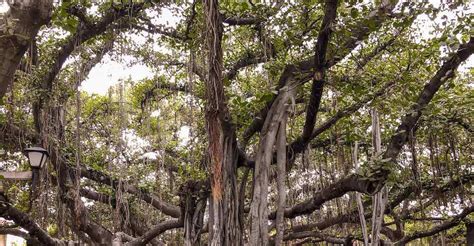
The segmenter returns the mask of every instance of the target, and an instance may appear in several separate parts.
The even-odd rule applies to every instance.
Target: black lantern
[[[42,168],[42,167],[46,161],[49,155],[46,149],[39,147],[30,147],[32,148],[27,148],[24,150],[25,154],[28,158],[30,165],[32,169],[38,169]]]

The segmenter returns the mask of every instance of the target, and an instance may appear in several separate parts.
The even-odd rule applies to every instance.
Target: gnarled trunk
[[[39,29],[49,21],[53,2],[52,0],[27,0],[25,1],[14,1],[10,5],[10,9],[0,21],[0,100],[4,95],[12,82],[14,74],[23,56],[31,42],[37,34]]]
[[[277,206],[276,225],[277,233],[275,239],[275,245],[278,246],[283,245],[283,239],[285,227],[284,220],[284,211],[286,203],[286,192],[285,183],[286,173],[287,151],[286,147],[287,143],[286,129],[287,121],[287,115],[285,115],[282,120],[280,124],[277,136],[276,151],[277,149],[277,187],[278,195]]]
[[[208,70],[207,78],[205,82],[206,88],[206,120],[208,135],[208,147],[209,169],[211,173],[211,192],[209,214],[209,239],[210,245],[242,245],[242,238],[239,220],[239,196],[236,177],[237,173],[237,161],[238,156],[236,140],[225,98],[222,75],[223,63],[221,46],[223,29],[222,22],[217,0],[204,0],[203,4],[206,30],[206,38],[208,51],[207,58]]]
[[[273,158],[273,146],[275,146],[278,129],[282,122],[287,116],[287,112],[290,102],[289,102],[294,96],[297,85],[298,84],[293,82],[281,89],[279,95],[273,104],[266,119],[261,133],[259,145],[256,157],[254,179],[254,187],[253,198],[250,209],[251,221],[251,226],[250,245],[268,245],[268,216],[269,212],[268,203],[268,170]]]
[[[208,195],[206,190],[207,184],[203,182],[196,181],[190,180],[180,188],[181,203],[182,213],[184,217],[183,219],[184,233],[184,245],[186,246],[201,245],[201,233],[204,227],[203,222],[204,214],[206,206],[206,202]]]

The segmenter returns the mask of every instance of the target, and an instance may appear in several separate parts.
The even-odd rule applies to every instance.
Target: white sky
[[[104,61],[93,68],[90,73],[87,80],[84,81],[81,86],[80,89],[89,93],[89,94],[96,93],[102,95],[106,95],[109,87],[117,84],[120,80],[124,80],[130,78],[134,81],[140,80],[149,77],[153,77],[153,73],[150,68],[144,65],[140,64],[136,64],[130,67],[123,63],[111,60],[110,57],[106,57]]]

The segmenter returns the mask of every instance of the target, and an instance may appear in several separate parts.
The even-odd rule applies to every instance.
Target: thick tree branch
[[[4,217],[5,219],[14,221],[18,226],[20,226],[29,232],[29,235],[36,238],[44,245],[66,245],[65,243],[57,239],[53,238],[37,224],[26,214],[15,208],[11,206],[4,195],[0,193],[0,216]]]
[[[35,1],[11,1],[10,9],[4,16],[0,16],[0,100],[2,99],[8,88],[11,84],[13,80],[14,74],[20,62],[30,43],[35,37],[40,27],[48,23],[50,19],[51,12],[53,5],[53,0],[37,0]]]
[[[332,31],[332,25],[336,18],[337,12],[337,0],[327,0],[325,6],[325,13],[318,37],[315,49],[315,70],[309,102],[307,106],[306,117],[302,135],[303,142],[307,145],[311,137],[316,121],[317,114],[319,110],[321,100],[325,82],[326,53]]]
[[[335,225],[339,225],[345,223],[359,223],[359,220],[357,208],[356,208],[344,214],[334,217],[332,217],[313,223],[295,226],[287,232],[289,233],[314,230],[316,228],[319,230],[323,230]],[[412,182],[411,184],[401,189],[397,187],[393,188],[389,193],[394,195],[387,204],[385,210],[385,214],[390,214],[395,212],[394,209],[405,200],[419,193],[420,184],[416,182]],[[456,179],[453,179],[439,187],[433,185],[433,180],[428,180],[422,183],[421,186],[422,190],[430,194],[442,194],[451,191],[464,184],[472,182],[474,179],[474,174],[468,174]],[[372,212],[368,210],[365,214],[365,218],[370,218]],[[410,215],[407,213],[402,213],[400,218],[404,219]],[[410,213],[418,212],[420,208],[410,211]],[[366,202],[363,206],[370,206],[370,202]],[[431,203],[429,201],[426,206]],[[435,195],[436,198],[439,195]]]
[[[367,95],[362,98],[357,102],[349,106],[338,111],[331,117],[322,123],[315,129],[313,131],[308,141],[315,138],[333,126],[341,119],[350,115],[358,110],[366,104],[372,100],[381,96],[387,93],[391,87],[395,84],[395,81],[391,81],[386,83],[379,89],[373,93]],[[305,150],[306,145],[303,137],[298,137],[288,146],[288,150],[289,159],[291,160],[295,158],[296,154],[300,153]]]
[[[285,241],[289,241],[297,239],[301,239],[310,237],[313,238],[318,238],[329,243],[340,244],[345,244],[348,240],[349,242],[350,238],[341,238],[328,235],[322,233],[318,231],[305,231],[303,232],[299,232],[288,235],[287,234],[284,238]]]
[[[367,27],[366,23],[370,22],[374,23],[375,29],[378,29],[387,18],[391,15],[394,8],[398,1],[384,1],[379,7],[371,12],[366,19],[362,20],[353,31],[356,35],[352,35],[341,47],[343,52],[334,57],[328,62],[325,64],[327,69],[328,69],[337,63],[350,53],[358,45],[356,44],[365,38],[373,31]],[[311,76],[307,76],[302,79],[302,83],[307,82],[313,75],[314,71],[313,71],[315,60],[315,56],[310,57],[310,58],[294,64],[287,65],[280,76],[279,83],[277,89],[278,90],[284,86],[289,80],[295,78],[296,74],[308,74]],[[255,133],[261,130],[262,127],[267,114],[276,97],[275,95],[272,100],[263,107],[259,112],[247,129],[243,133],[241,146],[245,146]]]
[[[432,236],[436,234],[449,229],[459,224],[459,223],[463,221],[461,220],[470,214],[474,212],[474,206],[470,206],[470,207],[465,208],[461,213],[453,217],[447,221],[440,224],[426,231],[419,231],[409,235],[405,236],[400,240],[395,243],[395,245],[404,245],[409,242],[417,239]]]
[[[183,227],[183,221],[180,219],[172,219],[174,220],[170,220],[162,222],[158,224],[152,229],[140,237],[135,239],[136,240],[131,241],[126,244],[128,246],[134,246],[145,245],[153,239],[161,234],[166,231],[171,229]]]
[[[232,16],[227,17],[223,16],[223,22],[227,24],[232,26],[239,25],[251,25],[258,24],[264,21],[265,21],[265,19],[261,17],[230,17]]]
[[[234,79],[237,75],[240,69],[256,64],[264,62],[267,60],[263,53],[263,52],[258,53],[249,51],[245,52],[243,56],[238,59],[231,67],[229,67],[224,77],[224,80],[230,81]]]

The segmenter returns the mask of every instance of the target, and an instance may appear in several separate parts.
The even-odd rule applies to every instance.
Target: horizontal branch
[[[311,198],[292,207],[285,210],[284,216],[287,218],[293,218],[305,214],[310,214],[315,210],[319,209],[321,205],[328,201],[342,196],[348,192],[353,191],[357,191],[363,193],[370,193],[374,192],[374,187],[372,187],[370,182],[364,182],[364,179],[360,176],[356,174],[352,174],[320,190]],[[275,219],[276,213],[274,212],[269,215],[269,219]]]
[[[453,217],[447,221],[440,224],[426,231],[419,231],[409,235],[404,236],[403,238],[395,243],[395,245],[405,245],[409,242],[418,239],[426,237],[432,236],[441,232],[449,229],[459,224],[462,220],[464,218],[470,214],[474,212],[474,206],[470,206],[470,207],[465,208],[461,213]]]
[[[154,195],[149,193],[143,189],[138,188],[132,185],[123,185],[123,190],[131,194],[135,195],[142,200],[148,203],[165,214],[171,216],[175,218],[180,218],[181,212],[179,207],[168,203],[163,201]],[[81,167],[81,176],[92,180],[102,184],[108,185],[114,188],[114,189],[118,187],[118,183],[119,181],[115,179],[104,173],[94,170],[88,169],[85,167]]]
[[[171,229],[183,227],[183,221],[180,219],[172,219],[174,220],[170,220],[162,222],[158,224],[153,228],[140,237],[135,239],[134,240],[127,243],[126,246],[134,246],[145,245],[153,239],[161,234],[166,231]]]
[[[339,225],[345,223],[359,223],[358,209],[356,208],[344,214],[322,220],[315,223],[311,223],[303,225],[296,225],[287,232],[290,233],[313,230],[315,228],[323,230],[335,225]],[[451,191],[460,186],[474,181],[474,174],[468,174],[451,180],[440,187],[436,186],[433,186],[433,180],[426,180],[421,185],[422,190],[427,192],[436,196]],[[386,205],[384,213],[387,214],[394,213],[394,209],[401,203],[408,198],[419,192],[420,184],[414,181],[402,189],[395,187],[388,194],[395,194]],[[404,219],[410,215],[402,212],[401,219]],[[370,218],[372,212],[368,211],[365,214],[366,218]],[[369,201],[363,205],[369,207],[370,205]],[[414,213],[420,210],[418,209],[410,211]],[[425,203],[427,207],[429,203]]]
[[[89,189],[82,188],[81,187],[80,192],[81,197],[83,197],[92,200],[106,204],[110,204],[109,203],[113,206],[111,207],[115,207],[116,203],[115,199],[113,199],[108,195],[94,191]]]
[[[349,242],[353,240],[352,239],[351,237],[343,238],[336,237],[324,234],[318,231],[303,231],[305,232],[300,232],[294,233],[290,235],[286,235],[284,238],[284,241],[288,241],[298,239],[307,238],[309,237],[314,238],[318,238],[329,243],[340,244],[346,245],[350,245]]]
[[[26,180],[31,180],[32,178],[32,171],[15,172],[7,171],[0,171],[0,177],[7,180],[13,180],[17,181]]]
[[[258,24],[266,20],[260,17],[224,17],[223,15],[223,23],[225,23],[232,26],[237,25],[251,25]]]
[[[26,214],[10,205],[5,196],[2,193],[0,196],[0,216],[5,218],[5,219],[14,221],[18,225],[27,230],[30,236],[34,237],[44,245],[65,245],[65,243],[60,240],[53,238]]]

